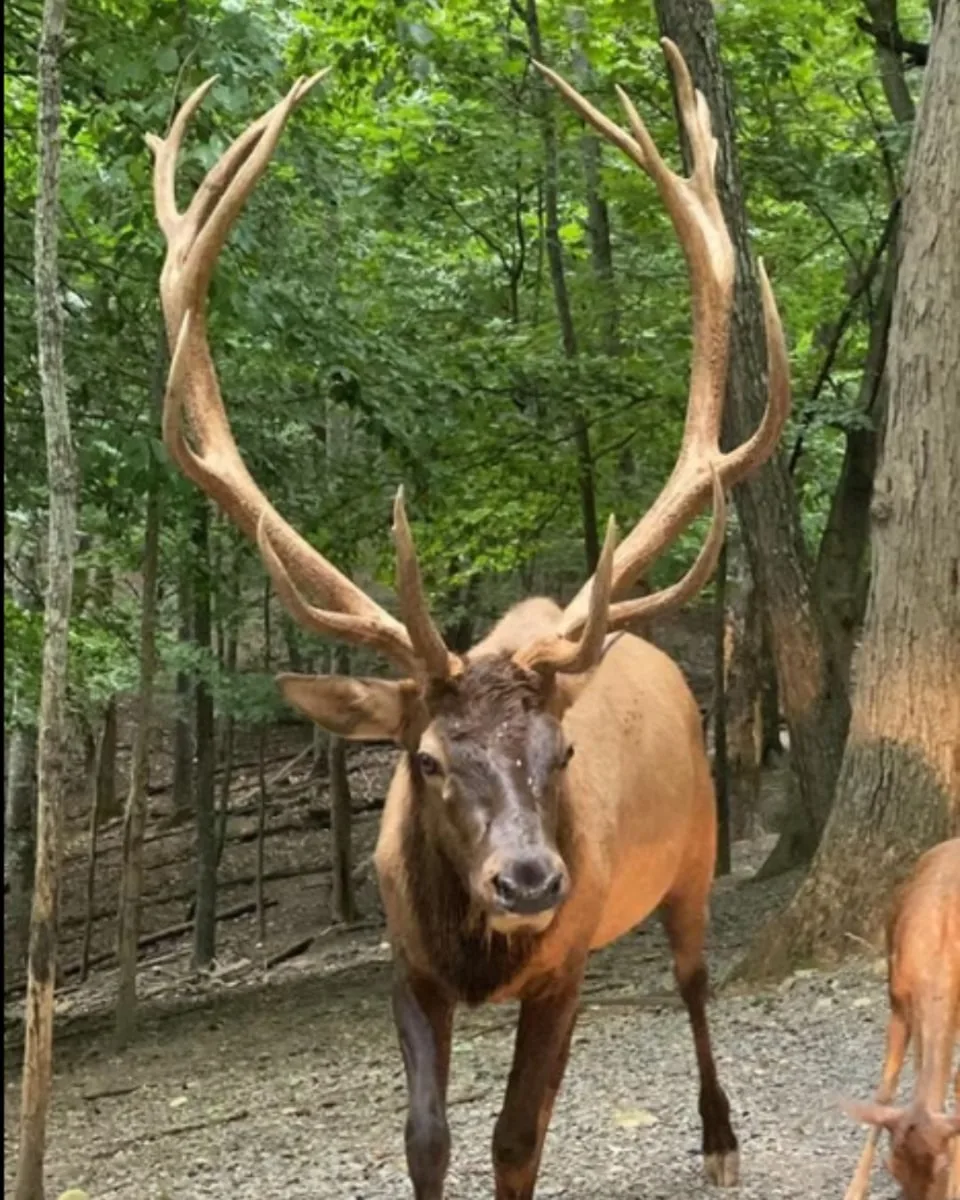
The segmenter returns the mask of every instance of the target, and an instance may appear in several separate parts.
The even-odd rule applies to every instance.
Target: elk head
[[[689,179],[668,170],[635,110],[621,91],[633,136],[614,125],[550,70],[537,67],[578,111],[655,181],[686,254],[693,295],[694,347],[687,420],[677,464],[657,501],[619,545],[612,519],[597,570],[553,627],[528,644],[498,655],[452,655],[430,615],[400,489],[393,509],[400,621],[373,601],[294,531],[269,503],[250,476],[233,440],[207,341],[205,307],[211,272],[233,221],[265,169],[288,116],[323,75],[296,82],[287,97],[237,138],[207,175],[184,214],[177,211],[173,192],[176,160],[186,125],[215,80],[202,84],[180,109],[165,140],[153,137],[155,208],[169,247],[159,285],[172,355],[164,406],[164,443],[182,471],[217,503],[249,538],[255,540],[281,600],[296,620],[309,630],[377,651],[402,670],[402,680],[281,675],[278,682],[286,699],[323,727],[348,739],[392,740],[406,751],[406,770],[432,837],[455,868],[474,903],[499,930],[538,929],[548,923],[570,884],[560,845],[561,801],[573,749],[563,737],[562,714],[588,682],[611,632],[683,604],[710,579],[722,546],[725,522],[724,488],[742,479],[772,454],[789,409],[788,365],[779,315],[761,264],[760,275],[768,353],[769,402],[761,425],[747,443],[721,454],[718,439],[725,386],[735,258],[713,185],[716,149],[705,99],[694,90],[684,62],[673,44],[664,40],[695,165]],[[696,516],[712,495],[714,516],[710,532],[693,566],[676,584],[634,601],[619,598]],[[193,433],[193,446],[184,435],[184,415]]]
[[[949,1179],[951,1142],[960,1136],[960,1114],[949,1115],[931,1111],[921,1104],[913,1104],[905,1109],[876,1103],[848,1103],[843,1106],[852,1118],[890,1133],[890,1155],[886,1166],[900,1186],[905,1200],[948,1200],[947,1190]]]

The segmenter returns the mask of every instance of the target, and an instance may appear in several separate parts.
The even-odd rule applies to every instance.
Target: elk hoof
[[[707,1179],[711,1184],[722,1187],[729,1187],[736,1186],[739,1181],[739,1154],[737,1150],[707,1153],[704,1157],[704,1168]]]

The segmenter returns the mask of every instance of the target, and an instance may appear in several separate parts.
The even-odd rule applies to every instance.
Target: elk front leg
[[[874,1099],[876,1104],[887,1105],[894,1099],[910,1036],[910,1030],[902,1008],[894,1000],[892,1010],[888,1021],[886,1037],[886,1048],[881,1082]],[[876,1145],[882,1129],[881,1125],[871,1125],[854,1175],[844,1195],[844,1200],[866,1200],[869,1190],[870,1177]]]
[[[673,955],[675,974],[680,994],[687,1011],[693,1036],[700,1081],[699,1106],[703,1133],[702,1148],[705,1174],[711,1183],[721,1186],[735,1186],[739,1177],[738,1143],[730,1122],[729,1101],[719,1083],[712,1048],[706,1012],[706,1004],[709,988],[704,948],[707,913],[706,895],[698,891],[695,895],[669,899],[664,908],[664,922]]]
[[[503,1107],[496,1123],[493,1140],[493,1157],[496,1186],[496,1200],[532,1200],[546,1132],[565,1069],[579,1002],[580,975],[559,991],[522,1001],[513,1060]]]
[[[446,1114],[446,1099],[449,1070],[454,1003],[431,981],[411,973],[402,965],[398,965],[393,991],[393,1012],[405,1067],[408,1091],[408,1113],[405,1131],[407,1164],[416,1200],[442,1200],[445,1177],[449,1160],[450,1138]]]

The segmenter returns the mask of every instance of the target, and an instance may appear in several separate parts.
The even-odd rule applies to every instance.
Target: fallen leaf
[[[627,1109],[618,1111],[614,1115],[614,1123],[618,1128],[627,1129],[647,1128],[658,1124],[658,1119],[656,1115],[646,1109]]]

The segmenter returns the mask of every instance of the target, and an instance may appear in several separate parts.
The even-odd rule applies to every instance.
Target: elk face
[[[426,698],[430,719],[411,758],[411,773],[433,837],[460,877],[475,910],[484,917],[489,928],[501,933],[540,932],[548,926],[570,889],[569,869],[558,848],[564,770],[574,751],[564,737],[559,721],[544,708],[544,686],[538,677],[505,658],[482,660],[468,667],[460,677],[439,686]]]
[[[891,1154],[887,1167],[899,1184],[906,1200],[948,1200],[949,1142],[960,1133],[960,1122],[956,1117],[950,1118],[922,1111],[915,1116],[905,1115],[891,1130]]]

